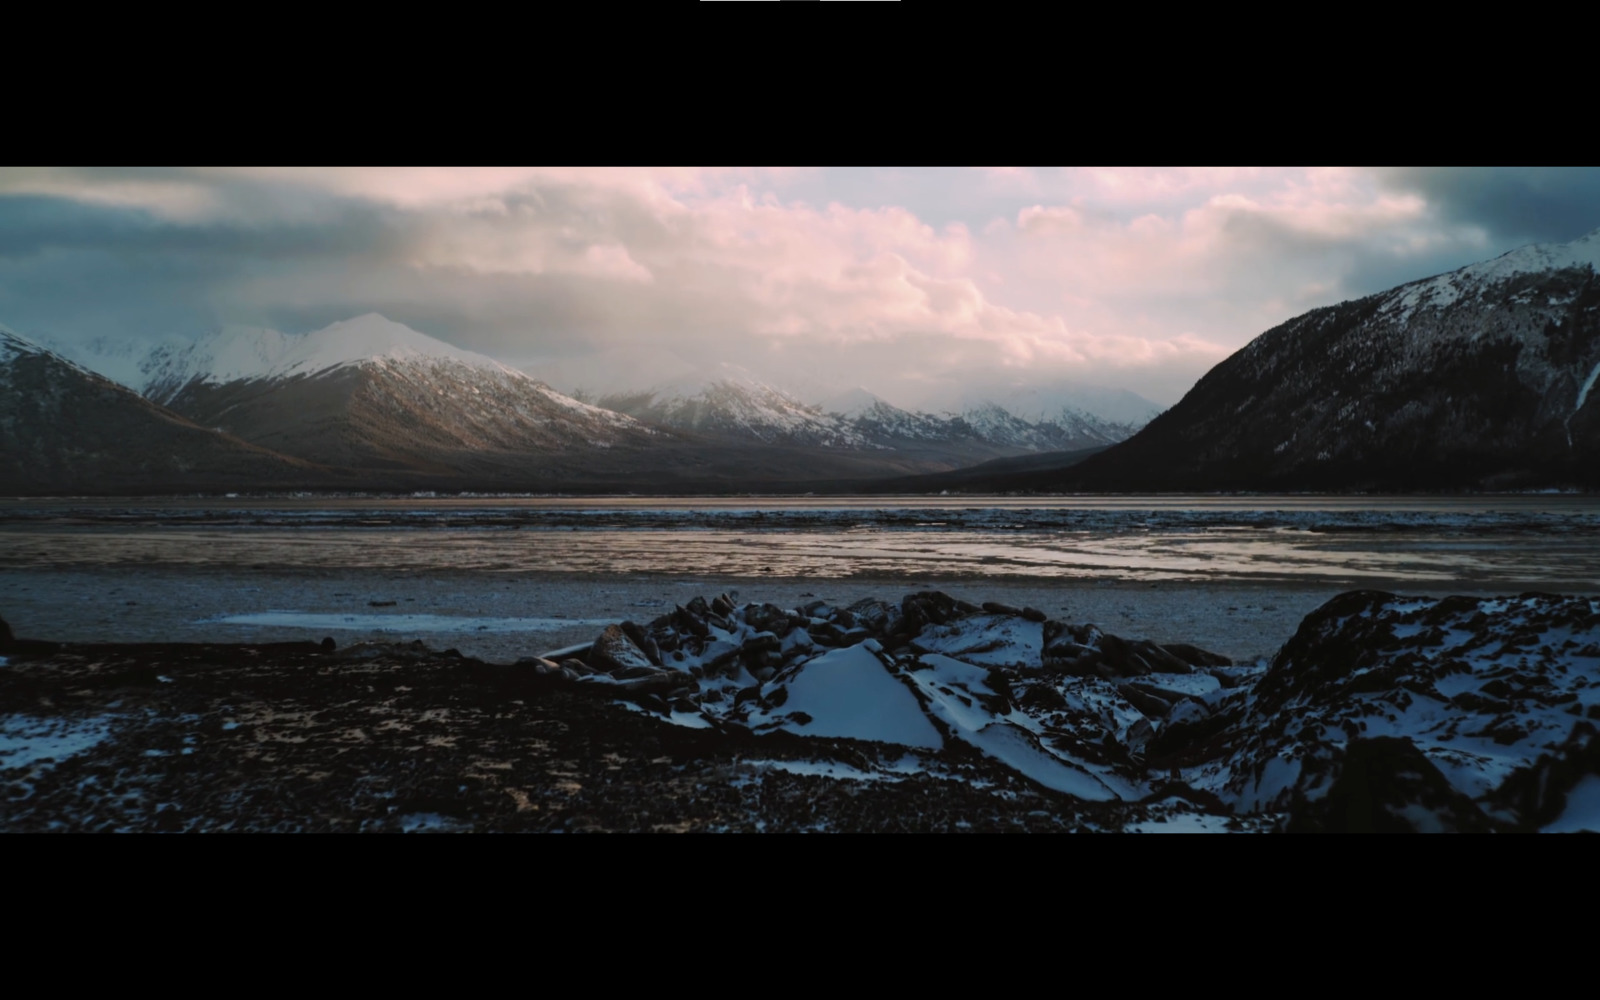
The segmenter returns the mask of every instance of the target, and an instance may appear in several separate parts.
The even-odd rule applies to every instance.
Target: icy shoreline
[[[405,573],[332,568],[298,571],[240,568],[93,567],[33,570],[0,569],[0,611],[20,633],[77,642],[235,641],[250,642],[313,640],[335,634],[339,642],[415,640],[498,663],[593,639],[596,621],[646,620],[704,593],[750,594],[791,608],[819,598],[842,606],[887,593],[936,588],[975,602],[990,600],[1040,608],[1052,615],[1095,622],[1119,634],[1149,635],[1160,641],[1190,641],[1239,659],[1270,655],[1292,635],[1303,616],[1345,588],[1328,584],[1301,585],[1233,583],[1155,584],[1120,581],[1001,581],[926,575],[913,578],[791,579],[740,578],[723,574],[573,576],[565,574]],[[368,627],[328,629],[324,618],[278,619],[276,624],[227,624],[220,619],[276,613],[350,617]],[[493,627],[511,620],[551,627],[504,630]],[[417,627],[427,623],[407,616],[431,616],[441,628]]]
[[[1273,656],[1242,662],[1186,641],[1155,641],[1031,607],[916,590],[896,602],[867,597],[846,604],[815,598],[788,608],[718,595],[627,618],[550,657],[491,664],[415,641],[366,643],[68,645],[0,639],[0,787],[8,801],[4,829],[453,831],[507,829],[1292,831],[1574,831],[1600,828],[1600,599],[1543,595],[1432,598],[1356,590],[1320,603]]]
[[[1600,599],[1555,596],[1410,598],[1374,591],[1348,591],[1313,611],[1274,658],[1242,663],[1187,643],[1160,644],[1052,619],[1042,611],[922,591],[894,603],[868,598],[844,608],[815,600],[797,609],[700,597],[646,624],[609,625],[591,645],[521,662],[540,676],[581,689],[612,691],[674,725],[750,734],[845,738],[938,755],[923,764],[933,771],[956,744],[976,751],[1031,782],[1083,802],[1136,802],[1181,789],[1208,815],[1261,818],[1285,829],[1444,832],[1600,829],[1592,792],[1600,767]]]

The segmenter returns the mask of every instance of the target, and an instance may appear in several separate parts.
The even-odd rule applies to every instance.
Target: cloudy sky
[[[902,405],[928,405],[962,386],[1063,381],[1127,388],[1168,406],[1211,366],[1268,328],[1304,311],[1452,269],[1533,242],[1568,241],[1600,226],[1600,170],[1592,169],[265,169],[0,169],[0,323],[39,339],[194,337],[230,321],[301,333],[372,310],[442,339],[542,374],[564,390],[647,383],[721,361],[814,393],[862,385]]]

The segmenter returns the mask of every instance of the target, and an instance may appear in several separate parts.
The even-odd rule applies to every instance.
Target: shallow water
[[[994,579],[1321,583],[1355,586],[1382,583],[1591,590],[1600,585],[1600,502],[1590,497],[1521,495],[1508,497],[1386,498],[1315,497],[909,498],[310,498],[17,501],[0,502],[0,545],[11,568],[184,567],[527,573],[693,575],[810,579],[944,575]]]

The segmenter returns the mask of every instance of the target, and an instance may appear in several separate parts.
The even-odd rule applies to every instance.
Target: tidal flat
[[[1567,497],[1357,503],[1299,498],[1180,500],[913,502],[590,500],[518,498],[278,498],[0,502],[0,614],[16,636],[63,644],[0,655],[0,762],[11,829],[231,830],[1265,830],[1332,822],[1303,801],[1336,801],[1343,762],[1406,742],[1396,772],[1442,775],[1400,803],[1443,830],[1591,824],[1559,803],[1505,804],[1547,756],[1571,771],[1573,802],[1586,801],[1588,689],[1542,691],[1539,679],[1600,669],[1593,601],[1600,591],[1600,516],[1591,500]],[[1393,691],[1350,694],[1336,668],[1312,700],[1328,721],[1311,749],[1293,743],[1298,708],[1263,708],[1288,671],[1328,672],[1320,648],[1358,648]],[[829,694],[841,678],[876,677],[898,709],[860,709],[861,693]],[[1490,735],[1471,713],[1503,718],[1531,690],[1526,727]],[[853,725],[927,717],[908,745]],[[1451,674],[1460,657],[1483,659],[1484,695]],[[1411,703],[1422,689],[1443,697],[1439,720]],[[1573,595],[1512,605],[1498,598],[1531,592]],[[1104,800],[1071,794],[1090,775]],[[1254,745],[1276,726],[1290,743]],[[1512,668],[1528,683],[1493,680]]]

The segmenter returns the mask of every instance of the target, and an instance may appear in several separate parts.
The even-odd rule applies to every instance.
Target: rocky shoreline
[[[1109,831],[1600,831],[1600,600],[1554,596],[1415,598],[1363,590],[1340,595],[1309,614],[1275,657],[1240,664],[1193,644],[1130,639],[1028,608],[919,591],[894,602],[866,598],[841,607],[817,599],[793,608],[697,597],[648,622],[619,621],[586,643],[512,663],[491,663],[414,643],[60,643],[18,640],[0,623],[0,828],[25,831]]]

